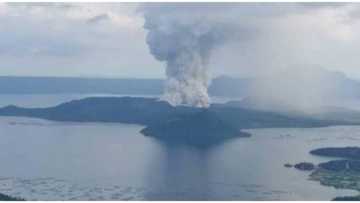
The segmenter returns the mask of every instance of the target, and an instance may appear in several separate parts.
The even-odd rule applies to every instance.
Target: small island
[[[154,98],[128,97],[92,97],[83,99],[70,101],[53,107],[43,108],[25,108],[14,106],[8,106],[0,109],[0,116],[11,116],[32,117],[58,121],[83,122],[115,122],[131,124],[137,124],[146,126],[140,133],[165,141],[172,141],[191,144],[211,144],[232,138],[243,137],[248,137],[251,135],[243,131],[245,129],[257,128],[282,127],[322,127],[334,125],[340,125],[353,124],[342,121],[333,121],[321,120],[308,117],[284,115],[276,113],[229,106],[226,104],[214,104],[207,108],[198,108],[187,106],[172,106],[168,103]]]
[[[183,115],[175,118],[174,119],[170,119],[158,124],[149,126],[143,129],[141,133],[147,136],[151,136],[159,138],[169,142],[174,142],[192,144],[200,145],[204,143],[205,139],[207,144],[217,143],[229,139],[239,137],[250,137],[251,135],[236,128],[228,124],[221,119],[214,113],[205,109],[199,112],[187,115]]]
[[[315,169],[315,165],[313,163],[307,162],[300,162],[302,163],[295,164],[294,167],[295,168],[299,170],[306,171],[311,171]]]
[[[333,160],[318,164],[316,168],[310,175],[310,179],[315,181],[319,181],[322,185],[326,186],[330,186],[335,188],[346,189],[350,189],[355,190],[360,192],[360,162],[359,157],[360,147],[330,147],[328,148],[323,148],[317,149],[310,151],[311,154],[321,156],[331,157],[338,158],[343,158],[338,160]],[[355,196],[353,197],[337,197],[333,200],[340,201],[356,201],[360,200],[360,196]]]

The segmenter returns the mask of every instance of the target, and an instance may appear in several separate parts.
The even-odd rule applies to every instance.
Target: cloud
[[[340,70],[346,72],[359,69],[360,60],[351,60],[358,51],[359,35],[358,21],[354,16],[354,12],[359,9],[358,4],[329,4],[263,3],[180,3],[173,4],[158,3],[144,4],[140,9],[146,20],[144,28],[149,30],[147,41],[152,55],[160,61],[164,61],[169,84],[165,90],[165,96],[172,104],[185,103],[194,105],[205,106],[209,103],[206,91],[208,83],[208,62],[212,63],[213,71],[221,71],[226,74],[232,71],[236,71],[238,76],[246,76],[243,72],[249,71],[257,78],[253,92],[253,99],[263,102],[263,105],[272,108],[277,105],[284,109],[284,105],[297,110],[308,110],[321,105],[333,105],[337,98],[333,77],[328,77],[327,71],[318,71],[322,68]],[[224,39],[231,38],[230,43],[220,43],[222,46],[214,46],[214,40],[199,41],[204,37],[212,33],[226,33]],[[200,49],[204,45],[209,45],[211,49]],[[218,30],[218,25],[225,25]]]
[[[213,67],[215,72],[231,72],[241,74],[241,72],[257,72],[270,66],[272,68],[297,65],[320,65],[325,68],[340,70],[348,73],[355,72],[359,75],[357,69],[359,62],[352,60],[355,53],[358,52],[357,45],[359,38],[358,20],[350,14],[359,9],[357,4],[334,5],[330,6],[326,4],[322,5],[285,3],[279,3],[275,5],[263,3],[264,4],[250,5],[246,5],[247,9],[243,8],[244,12],[238,12],[239,20],[242,25],[243,21],[247,26],[256,28],[258,35],[250,41],[243,40],[228,46],[219,51],[217,61],[214,61]],[[219,66],[229,67],[228,70],[220,70]],[[348,53],[342,54],[339,58],[339,52]],[[248,10],[253,12],[246,12]]]
[[[160,66],[149,56],[145,42],[145,34],[142,28],[142,18],[135,13],[137,4],[131,4],[114,3],[108,4],[60,3],[9,3],[0,5],[0,28],[1,32],[0,43],[0,75],[51,75],[60,76],[64,75],[77,76],[108,76],[131,77],[158,77],[162,75],[161,69],[153,69],[153,73],[144,73],[133,67]],[[107,18],[95,23],[88,22],[99,18],[99,16],[107,16]]]
[[[71,75],[83,73],[97,75],[102,74],[128,75],[150,77],[164,77],[164,72],[161,64],[152,58],[146,45],[145,38],[146,32],[143,28],[144,19],[138,11],[145,7],[152,7],[156,16],[156,9],[162,12],[164,18],[171,18],[177,15],[182,15],[184,19],[189,20],[204,16],[209,20],[213,20],[231,23],[236,33],[241,33],[238,40],[220,47],[214,51],[209,65],[214,76],[224,74],[242,77],[261,74],[276,67],[307,66],[317,65],[327,69],[342,71],[353,77],[360,77],[358,54],[360,45],[360,26],[359,22],[360,4],[356,3],[202,3],[173,3],[169,4],[157,3],[138,4],[127,3],[7,3],[0,5],[0,30],[2,31],[0,41],[0,74],[25,74],[23,66],[27,65],[27,69],[34,69],[34,74],[64,74]],[[60,70],[54,68],[57,63],[70,68]],[[107,68],[97,68],[105,63]]]

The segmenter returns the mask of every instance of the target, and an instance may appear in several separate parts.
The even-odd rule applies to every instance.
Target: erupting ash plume
[[[210,80],[208,66],[212,51],[217,47],[223,44],[229,37],[230,32],[227,30],[228,26],[214,18],[209,18],[206,12],[204,13],[202,8],[192,5],[192,6],[173,4],[162,5],[160,4],[151,4],[143,7],[145,21],[144,28],[148,30],[147,41],[151,53],[157,60],[166,62],[166,74],[167,78],[163,98],[173,105],[178,105],[182,104],[200,107],[209,107],[209,96],[207,90]]]

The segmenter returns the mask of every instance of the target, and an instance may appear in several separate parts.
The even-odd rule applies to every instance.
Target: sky
[[[0,75],[35,76],[113,77],[120,78],[165,78],[165,63],[156,59],[150,52],[146,38],[148,31],[144,27],[144,3],[98,3],[94,4],[82,3],[1,3],[0,8]],[[220,4],[202,3],[188,4],[176,4],[172,6],[171,15],[187,14],[190,20],[196,15],[210,19],[221,20],[233,29],[227,32],[234,32],[236,37],[213,51],[209,60],[211,76],[226,75],[237,77],[250,77],[272,72],[276,69],[287,69],[309,67],[320,68],[342,72],[352,78],[360,79],[360,59],[358,55],[360,48],[360,4],[324,3],[236,3]],[[162,4],[152,5],[148,3],[146,7],[157,6],[161,8]],[[159,9],[159,17],[163,14],[163,10]]]

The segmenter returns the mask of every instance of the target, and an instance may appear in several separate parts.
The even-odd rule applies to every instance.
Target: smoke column
[[[206,16],[201,14],[201,9],[194,6],[191,7],[177,4],[174,5],[170,4],[166,5],[152,4],[143,8],[145,21],[144,28],[148,30],[147,41],[151,53],[157,60],[166,62],[166,76],[167,76],[163,98],[168,101],[171,105],[189,105],[197,107],[208,107],[210,102],[209,96],[207,90],[210,81],[208,64],[213,50],[224,43],[226,39],[224,24],[211,19]]]
[[[313,107],[328,103],[333,100],[335,77],[328,74],[324,71],[318,71],[305,67],[313,63],[317,64],[316,54],[307,55],[302,53],[311,53],[311,47],[308,42],[316,44],[319,39],[328,38],[328,31],[319,30],[314,32],[313,22],[308,22],[307,17],[328,8],[326,3],[314,8],[313,4],[277,3],[268,4],[264,3],[149,3],[142,6],[140,10],[145,20],[144,28],[148,31],[147,42],[151,53],[156,59],[165,63],[167,78],[163,98],[173,105],[179,105],[183,104],[199,107],[208,107],[210,102],[207,89],[210,82],[209,69],[209,62],[220,58],[213,57],[214,50],[225,44],[224,48],[233,48],[231,54],[229,50],[222,52],[233,56],[231,67],[246,69],[257,79],[252,82],[249,101],[260,107],[268,110],[279,109],[288,109],[292,111],[313,111]],[[313,39],[307,36],[311,32],[317,37]],[[294,26],[294,22],[299,20],[303,23]],[[214,67],[221,70],[229,67]],[[316,21],[320,26],[322,21]],[[329,39],[333,40],[332,35]],[[238,71],[242,73],[247,71]]]

